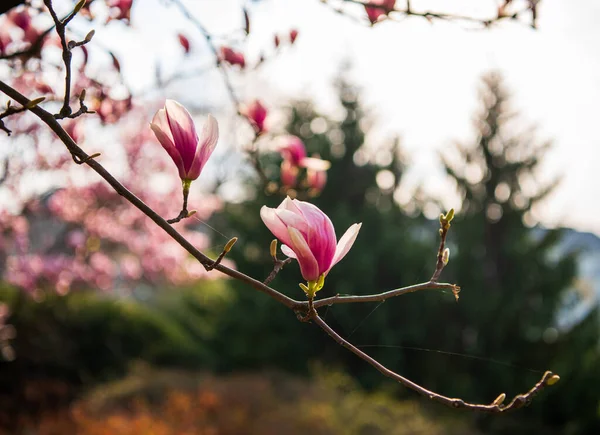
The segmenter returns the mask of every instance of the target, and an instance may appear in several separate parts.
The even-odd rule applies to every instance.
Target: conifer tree
[[[563,253],[557,248],[563,233],[558,229],[531,228],[531,210],[553,190],[557,182],[539,183],[539,167],[551,144],[536,140],[534,128],[521,133],[516,118],[510,108],[510,100],[500,73],[494,72],[483,75],[481,97],[483,109],[475,121],[478,137],[473,145],[456,144],[456,154],[444,153],[442,158],[448,174],[455,181],[463,199],[462,209],[452,228],[453,245],[446,278],[461,285],[463,291],[456,312],[446,320],[439,342],[440,348],[503,361],[519,367],[480,363],[461,358],[454,360],[448,371],[453,374],[446,379],[433,382],[444,391],[478,400],[494,400],[491,396],[501,390],[509,396],[524,386],[526,372],[522,367],[555,369],[552,364],[561,366],[567,373],[577,369],[560,363],[561,355],[557,355],[556,349],[577,348],[577,336],[557,328],[557,314],[563,303],[565,294],[572,288],[576,274],[576,253]],[[542,400],[532,406],[549,417],[546,401]],[[527,426],[520,421],[512,430],[526,431]],[[509,423],[491,419],[496,428]],[[549,394],[561,395],[559,388]],[[539,428],[540,420],[532,425]],[[535,418],[532,412],[526,418]]]

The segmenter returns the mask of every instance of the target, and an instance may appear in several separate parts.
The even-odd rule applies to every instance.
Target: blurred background
[[[600,90],[600,53],[596,50],[600,12],[597,2],[490,0],[374,2],[375,8],[354,1],[262,0],[97,0],[88,2],[68,26],[68,39],[81,40],[94,28],[92,41],[73,50],[73,108],[83,88],[91,114],[60,122],[70,135],[128,188],[165,218],[180,212],[180,182],[175,168],[147,125],[167,97],[184,103],[200,126],[210,112],[220,123],[220,139],[215,153],[190,191],[190,208],[198,212],[175,226],[198,248],[215,258],[232,236],[240,238],[224,262],[261,281],[274,269],[268,246],[273,237],[259,218],[260,206],[276,207],[286,195],[314,203],[332,219],[338,237],[355,221],[364,224],[352,250],[330,273],[320,296],[375,293],[429,280],[435,268],[440,213],[454,207],[457,213],[448,237],[451,259],[440,280],[461,285],[459,302],[450,292],[423,291],[377,303],[321,307],[320,314],[338,333],[391,369],[440,394],[488,404],[504,391],[509,399],[533,386],[547,369],[561,375],[560,383],[541,392],[529,407],[500,416],[447,409],[403,388],[261,293],[203,267],[87,167],[75,165],[62,144],[29,113],[1,119],[12,135],[0,134],[0,433],[13,434],[326,434],[584,434],[600,432],[600,360],[598,308],[600,281],[600,187],[595,162],[600,158],[595,117]],[[60,107],[65,84],[60,45],[43,2],[33,1],[10,8],[0,8],[0,78],[31,98],[46,96],[43,107],[56,112]],[[313,172],[294,166],[284,150],[294,136],[301,139],[309,155],[332,162],[327,172]],[[300,267],[292,262],[270,284],[292,298],[302,300]],[[75,2],[55,0],[57,15],[67,16]]]

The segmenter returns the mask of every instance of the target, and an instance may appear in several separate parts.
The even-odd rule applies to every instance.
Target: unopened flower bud
[[[277,249],[277,239],[273,239],[270,245],[270,254],[273,259],[276,259]]]
[[[234,237],[228,241],[223,250],[224,253],[228,253],[232,248],[234,246],[238,239],[237,237]]]
[[[501,405],[504,401],[506,397],[506,395],[505,393],[501,393],[492,403],[493,406],[497,406]]]
[[[442,260],[444,265],[447,265],[449,261],[450,252],[449,248],[445,248],[442,255]]]

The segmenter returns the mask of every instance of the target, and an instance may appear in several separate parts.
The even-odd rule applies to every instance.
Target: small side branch
[[[211,264],[203,264],[204,267],[206,271],[210,271],[217,267],[221,262],[225,256],[232,248],[234,246],[238,239],[237,237],[232,237],[227,243],[224,248],[215,261]]]
[[[374,302],[381,302],[391,298],[414,292],[425,290],[451,290],[455,295],[460,291],[460,287],[454,284],[446,283],[439,283],[430,281],[422,283],[404,287],[376,294],[364,295],[356,295],[342,296],[338,295],[318,300],[314,302],[315,308],[337,304]]]
[[[439,231],[440,237],[440,243],[438,251],[437,256],[436,268],[432,277],[430,280],[432,282],[437,282],[440,276],[443,269],[449,260],[449,249],[445,248],[445,244],[448,231],[451,226],[450,222],[451,222],[454,216],[454,209],[450,209],[446,215],[441,214],[439,219],[440,223],[440,227]]]
[[[67,148],[72,155],[83,161],[109,184],[115,191],[152,220],[157,225],[209,270],[215,269],[231,277],[247,284],[257,290],[266,294],[278,302],[295,311],[302,308],[302,303],[287,296],[251,277],[241,272],[222,265],[219,259],[214,261],[195,247],[151,208],[123,185],[99,163],[78,146],[62,127],[51,113],[36,105],[29,109],[34,114],[54,132]],[[0,91],[25,107],[33,102],[0,79]],[[221,255],[222,260],[226,252]]]
[[[60,39],[62,51],[62,57],[65,68],[65,88],[62,108],[60,109],[59,113],[55,115],[55,119],[73,118],[84,113],[89,113],[83,103],[83,99],[80,97],[80,110],[74,115],[70,106],[71,90],[71,65],[72,55],[71,50],[76,47],[81,46],[91,41],[95,31],[89,32],[83,41],[78,42],[72,41],[67,42],[66,35],[66,25],[72,20],[85,4],[85,0],[80,0],[76,5],[73,11],[61,20],[57,15],[53,7],[52,0],[43,0],[54,22],[56,31]],[[81,94],[85,97],[85,92]]]
[[[287,264],[291,262],[292,258],[287,258],[284,260],[279,260],[277,256],[277,239],[273,239],[270,245],[270,254],[273,260],[274,264],[274,268],[264,281],[264,284],[268,285],[276,276],[283,267]]]
[[[389,369],[358,348],[335,332],[328,324],[319,317],[315,310],[308,314],[315,323],[340,345],[344,347],[374,367],[385,376],[390,378],[426,397],[431,400],[438,402],[450,407],[468,409],[482,412],[495,413],[500,413],[527,406],[536,395],[547,386],[552,385],[559,380],[558,376],[549,371],[545,372],[539,382],[535,385],[526,393],[515,396],[511,402],[507,405],[502,405],[506,396],[503,392],[495,400],[489,404],[479,404],[469,403],[459,398],[452,398],[444,396],[429,390],[417,384]]]
[[[12,132],[9,128],[4,125],[3,119],[16,114],[24,112],[36,106],[45,100],[45,97],[41,97],[31,101],[25,105],[23,105],[20,107],[16,107],[12,105],[10,100],[6,103],[6,108],[0,115],[0,130],[3,130],[9,137]]]

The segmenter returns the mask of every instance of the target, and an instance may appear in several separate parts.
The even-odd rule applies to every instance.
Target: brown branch
[[[516,396],[513,399],[508,405],[503,405],[505,394],[501,394],[493,401],[489,405],[468,403],[459,398],[451,398],[431,391],[417,384],[389,369],[367,354],[359,349],[336,333],[328,324],[319,317],[315,310],[308,313],[312,320],[332,338],[340,345],[344,347],[374,367],[385,376],[390,378],[413,390],[429,399],[454,408],[461,408],[484,412],[495,413],[505,412],[514,409],[520,408],[529,404],[534,396],[547,386],[554,384],[559,380],[558,376],[547,370],[538,383],[527,392]]]
[[[30,101],[28,105],[24,105],[19,107],[12,106],[10,100],[8,102],[4,111],[0,115],[0,130],[4,130],[9,137],[13,131],[7,128],[2,120],[7,117],[16,114],[24,112],[28,110],[32,107],[35,106],[45,100],[45,97],[40,97],[40,98]]]
[[[394,13],[402,14],[406,17],[411,16],[420,17],[429,20],[435,19],[449,21],[463,21],[478,24],[486,28],[495,22],[508,19],[514,20],[527,11],[535,11],[534,8],[528,7],[522,10],[506,15],[499,15],[486,19],[478,18],[466,15],[445,13],[440,12],[428,11],[418,12],[411,8],[410,1],[407,2],[407,5],[405,9],[397,8],[390,9],[385,6],[378,4],[373,4],[368,1],[354,0],[339,0],[343,3],[351,3],[376,9],[380,9],[389,14]],[[340,8],[335,11],[341,14],[356,19],[356,17],[347,14]],[[323,2],[327,5],[333,7],[327,0]],[[531,26],[535,28],[535,22]]]
[[[123,197],[151,219],[193,256],[208,270],[216,269],[225,274],[248,284],[257,290],[264,293],[296,312],[299,320],[307,322],[313,321],[339,344],[373,366],[384,375],[430,399],[455,408],[464,408],[478,411],[494,413],[504,412],[528,405],[534,396],[544,388],[558,381],[559,377],[548,370],[539,382],[526,393],[518,395],[507,405],[502,406],[506,396],[503,392],[489,405],[468,403],[461,399],[447,397],[431,391],[390,370],[343,338],[318,316],[317,310],[319,306],[340,303],[378,301],[410,292],[426,289],[451,289],[456,295],[457,287],[453,285],[430,282],[387,292],[378,295],[335,297],[315,302],[312,299],[306,302],[299,302],[292,299],[241,272],[228,268],[220,263],[237,239],[231,239],[217,259],[213,261],[192,245],[161,217],[120,183],[99,163],[81,149],[63,129],[53,115],[35,104],[10,86],[0,80],[0,90],[32,112],[54,131],[73,156],[89,166],[103,178]],[[452,217],[450,213],[440,218],[441,225],[448,227]],[[270,251],[274,251],[272,243]]]
[[[48,9],[51,16],[54,22],[56,31],[60,39],[62,51],[62,57],[65,68],[65,87],[63,104],[58,114],[54,115],[56,119],[70,118],[74,118],[84,113],[89,113],[83,103],[83,99],[80,97],[80,110],[74,114],[70,106],[71,90],[71,71],[72,49],[90,42],[93,36],[93,31],[89,32],[83,41],[78,42],[72,41],[67,42],[66,35],[66,26],[76,15],[85,3],[85,0],[80,0],[75,7],[73,11],[64,18],[60,19],[53,8],[52,0],[44,0],[44,3]],[[85,92],[81,95],[85,96]]]
[[[4,0],[0,6],[0,15],[1,15],[7,12],[14,7],[25,3],[25,0]]]
[[[440,237],[440,243],[437,256],[436,268],[430,281],[436,283],[440,276],[443,269],[449,260],[449,250],[445,246],[446,239],[448,231],[451,226],[450,222],[451,222],[454,216],[454,209],[452,209],[445,215],[441,214],[439,219],[440,223],[440,227],[439,231]]]
[[[356,295],[342,296],[338,295],[318,300],[314,302],[315,308],[337,304],[357,303],[376,302],[384,301],[388,299],[406,294],[424,290],[450,290],[455,294],[460,291],[460,287],[454,284],[444,283],[430,282],[421,283],[388,291],[376,294],[364,295]],[[306,307],[306,302],[303,303]]]
[[[89,166],[112,186],[114,190],[152,220],[201,263],[205,266],[211,266],[222,273],[247,284],[259,291],[268,295],[277,301],[293,310],[302,309],[302,303],[286,296],[261,282],[238,271],[227,267],[212,260],[195,247],[153,210],[124,186],[115,178],[99,163],[81,149],[65,131],[51,113],[38,106],[29,109],[55,133],[64,144],[72,155]],[[25,106],[31,103],[30,100],[2,81],[0,81],[0,91],[19,103]]]
[[[275,239],[271,242],[270,249],[270,253],[274,263],[274,267],[273,269],[264,281],[264,284],[269,284],[276,276],[279,272],[285,265],[290,263],[292,260],[291,258],[287,258],[284,260],[279,260],[277,257],[277,239]]]

